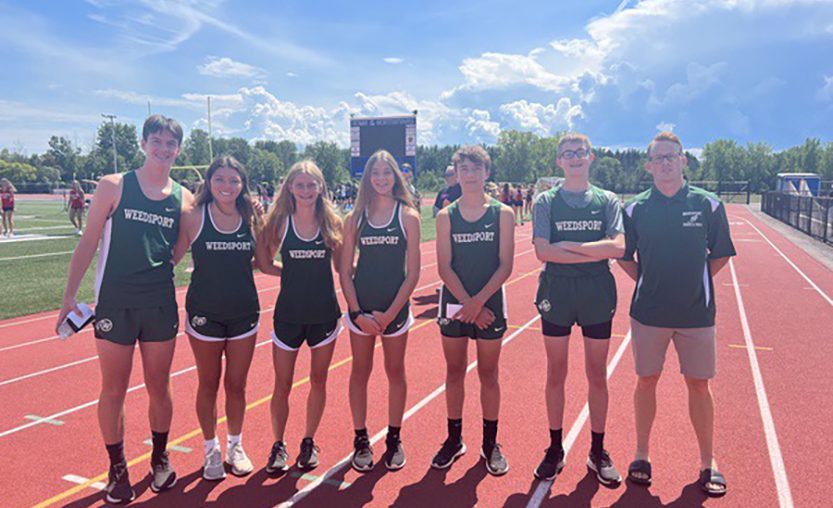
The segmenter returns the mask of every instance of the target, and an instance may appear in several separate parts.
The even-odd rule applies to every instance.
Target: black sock
[[[558,429],[556,430],[550,429],[550,437],[551,439],[550,448],[555,450],[562,449],[562,429]]]
[[[462,419],[448,419],[448,434],[449,440],[456,442],[460,442],[462,438]]]
[[[110,462],[111,465],[122,463],[126,461],[124,454],[124,450],[123,441],[113,444],[105,445],[106,447]]]
[[[168,432],[158,432],[152,431],[152,441],[153,449],[152,451],[151,462],[158,462],[160,458],[166,449],[168,437]]]
[[[600,456],[603,450],[604,433],[598,433],[591,431],[591,454],[597,457]]]
[[[401,427],[388,426],[387,440],[392,440],[399,441],[400,439],[400,435]]]
[[[483,421],[483,450],[486,456],[489,457],[496,442],[497,431],[498,427],[498,420],[488,420],[484,418]]]
[[[355,436],[358,437],[368,437],[368,433],[366,428],[361,428],[363,429],[355,429]]]

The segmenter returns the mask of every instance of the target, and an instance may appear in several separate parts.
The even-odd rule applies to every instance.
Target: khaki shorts
[[[638,376],[643,377],[658,375],[662,372],[665,357],[669,342],[673,340],[679,361],[681,373],[687,377],[698,379],[712,379],[716,373],[716,340],[715,327],[689,328],[667,328],[644,325],[635,319],[631,318],[632,347],[634,358],[635,369]]]

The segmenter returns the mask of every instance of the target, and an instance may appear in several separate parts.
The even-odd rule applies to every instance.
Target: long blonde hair
[[[297,206],[291,191],[296,176],[302,173],[309,175],[318,183],[320,193],[315,204],[315,214],[323,240],[327,247],[334,250],[341,246],[342,241],[341,220],[334,207],[328,198],[328,192],[322,172],[313,160],[307,159],[295,163],[290,169],[267,216],[262,237],[269,247],[277,246],[279,230],[287,225],[287,218],[296,212]]]
[[[368,160],[365,166],[363,175],[359,185],[357,196],[354,207],[353,214],[357,220],[361,218],[368,207],[377,194],[371,183],[371,174],[373,166],[379,161],[386,163],[394,174],[394,185],[392,191],[392,195],[394,199],[404,205],[416,210],[413,197],[402,173],[394,157],[387,151],[382,149],[375,152]]]
[[[1,190],[14,193],[18,191],[8,178],[3,178],[1,179],[0,180],[0,190]]]

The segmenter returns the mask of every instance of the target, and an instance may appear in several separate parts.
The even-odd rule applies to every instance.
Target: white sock
[[[229,434],[227,437],[227,445],[229,448],[235,445],[240,443],[242,438],[242,433],[237,435],[233,435]]]
[[[204,441],[204,448],[206,456],[210,454],[214,449],[219,447],[220,445],[218,438],[215,436],[213,439]]]

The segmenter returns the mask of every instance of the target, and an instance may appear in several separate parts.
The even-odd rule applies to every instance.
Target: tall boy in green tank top
[[[562,183],[537,197],[533,211],[533,239],[538,259],[547,264],[540,276],[536,304],[542,317],[542,329],[548,361],[546,395],[551,443],[534,475],[542,480],[553,480],[565,465],[562,443],[562,430],[569,343],[569,338],[573,324],[581,325],[584,342],[586,371],[589,385],[588,400],[591,424],[591,447],[587,465],[604,485],[616,485],[622,480],[603,446],[608,397],[606,375],[606,365],[613,318],[616,306],[616,286],[609,268],[609,258],[620,258],[625,250],[621,209],[617,195],[591,185],[588,180],[590,166],[594,160],[590,140],[582,134],[566,134],[559,142],[556,162],[566,175]]]
[[[88,224],[70,262],[67,284],[57,325],[76,307],[76,292],[100,244],[100,252],[96,279],[95,336],[102,374],[102,389],[98,406],[99,423],[110,460],[110,470],[105,495],[110,503],[127,503],[136,496],[129,481],[123,446],[124,425],[123,406],[131,372],[134,346],[138,338],[149,401],[149,415],[153,446],[151,461],[151,490],[158,492],[171,488],[176,483],[176,474],[169,464],[166,448],[172,413],[169,379],[178,326],[178,313],[174,290],[172,253],[179,231],[180,216],[183,208],[192,206],[193,198],[189,191],[169,178],[171,167],[181,150],[182,128],[176,121],[159,115],[152,115],[143,125],[141,145],[146,157],[143,166],[135,171],[104,176],[99,182],[88,216]]]

